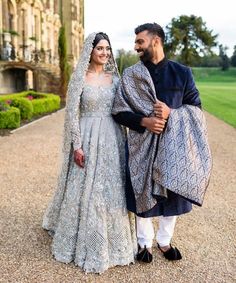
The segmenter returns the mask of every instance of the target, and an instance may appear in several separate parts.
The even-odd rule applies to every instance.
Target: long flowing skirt
[[[85,168],[81,168],[77,166],[71,157],[63,198],[58,202],[57,191],[44,216],[43,225],[45,229],[49,230],[53,238],[52,248],[53,254],[58,261],[68,263],[72,261],[77,265],[87,272],[92,272],[101,273],[111,266],[120,265],[126,265],[134,261],[134,256],[136,244],[131,231],[130,220],[127,213],[124,188],[125,176],[125,156],[124,135],[121,128],[114,122],[111,116],[105,117],[82,117],[80,122],[82,146],[85,154]],[[59,209],[60,211],[57,220],[56,227],[51,227],[49,219],[54,217],[53,212]]]

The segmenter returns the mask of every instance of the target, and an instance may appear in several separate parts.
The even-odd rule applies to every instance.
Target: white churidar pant
[[[154,237],[154,230],[152,220],[157,218],[144,218],[136,216],[137,230],[137,237],[138,243],[142,249],[145,245],[147,248],[151,248]],[[159,245],[162,247],[169,245],[171,241],[174,231],[177,216],[170,216],[166,217],[160,216],[158,217],[159,221],[159,225],[158,230],[156,235],[156,239]]]

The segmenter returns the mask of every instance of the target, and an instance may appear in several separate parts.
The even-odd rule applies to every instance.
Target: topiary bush
[[[22,120],[29,120],[33,117],[52,112],[57,110],[60,109],[60,98],[58,95],[42,93],[38,93],[33,91],[25,91],[20,93],[14,94],[4,95],[0,96],[0,104],[4,108],[2,112],[6,111],[5,107],[10,108],[10,105],[19,109],[20,115]],[[3,127],[1,126],[0,126],[1,129]],[[1,108],[0,106],[0,110],[1,112]]]
[[[50,94],[45,94],[41,96],[43,97],[42,98],[34,99],[31,101],[33,106],[33,115],[40,115],[44,113],[49,113],[58,110],[60,107],[60,97],[56,95]]]
[[[14,107],[8,107],[10,106],[6,107],[6,110],[1,110],[1,107],[0,110],[0,128],[3,129],[11,129],[18,128],[20,125],[20,111],[18,108]]]
[[[18,97],[20,98],[13,98],[10,104],[12,106],[19,108],[21,117],[21,119],[30,120],[32,118],[33,114],[33,106],[31,101],[26,98],[22,97]]]

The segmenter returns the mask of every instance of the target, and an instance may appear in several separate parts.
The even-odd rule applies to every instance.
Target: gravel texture
[[[178,262],[169,262],[165,260],[157,249],[153,249],[154,261],[150,264],[136,264],[123,267],[113,267],[101,275],[91,274],[86,274],[72,264],[57,263],[51,255],[50,246],[51,240],[47,233],[41,228],[42,216],[54,190],[60,162],[60,150],[62,138],[62,128],[64,111],[60,111],[17,130],[8,136],[0,137],[0,232],[0,282],[28,282],[32,283],[51,282],[59,283],[94,282],[126,282],[147,282],[170,283],[174,282],[195,283],[224,283],[236,282],[236,244],[235,240],[236,190],[236,129],[206,113],[208,123],[209,139],[213,155],[213,171],[210,184],[202,208],[197,207],[190,213],[178,218],[173,241],[173,245],[179,246],[184,258]]]

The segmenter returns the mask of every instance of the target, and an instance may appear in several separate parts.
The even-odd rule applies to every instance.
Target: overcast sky
[[[234,0],[225,0],[221,1],[207,0],[200,0],[196,1],[192,0],[161,0],[163,1],[153,0],[85,0],[85,36],[94,31],[102,31],[107,33],[111,40],[112,46],[115,51],[122,48],[129,50],[133,50],[134,44],[134,28],[139,25],[148,22],[156,22],[164,27],[171,22],[172,18],[175,18],[181,15],[190,15],[201,16],[206,25],[209,30],[213,30],[213,34],[218,34],[218,42],[229,47],[228,56],[231,56],[233,51],[233,46],[236,45],[236,16]]]

